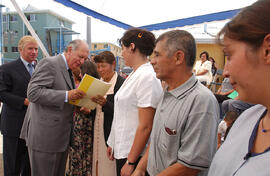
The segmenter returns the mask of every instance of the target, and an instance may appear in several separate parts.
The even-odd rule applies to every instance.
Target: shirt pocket
[[[165,155],[166,156],[171,159],[175,159],[177,158],[177,154],[179,147],[180,144],[179,143],[180,139],[179,132],[174,129],[173,129],[164,125],[163,126],[161,130],[160,137],[160,139],[159,144],[158,144],[162,151]],[[167,129],[169,128],[169,130]]]

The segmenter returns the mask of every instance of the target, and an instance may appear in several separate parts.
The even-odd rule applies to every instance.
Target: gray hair
[[[69,43],[65,49],[65,52],[67,52],[69,47],[73,47],[72,48],[73,51],[78,49],[78,47],[84,42],[82,40],[78,39],[74,40],[73,40],[70,42]]]
[[[160,42],[158,41],[166,40],[166,44],[167,56],[170,57],[177,51],[180,50],[184,52],[184,53],[186,64],[188,67],[192,68],[194,64],[196,57],[196,45],[194,37],[188,32],[183,30],[173,30],[165,33],[164,33],[157,38],[156,43]]]

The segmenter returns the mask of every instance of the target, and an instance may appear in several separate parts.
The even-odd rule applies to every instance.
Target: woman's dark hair
[[[202,51],[204,52],[200,53],[200,59],[202,55],[205,54],[206,55],[206,59],[209,60],[209,55],[207,51]]]
[[[114,54],[112,52],[108,51],[104,51],[99,54],[95,56],[94,57],[94,62],[97,63],[104,63],[104,62],[112,65],[115,61],[116,60]]]
[[[230,111],[226,113],[226,117],[225,118],[229,121],[231,122],[230,126],[228,126],[226,131],[224,135],[224,140],[225,140],[234,122],[235,122],[239,115],[236,113],[238,112]]]
[[[124,47],[129,47],[131,43],[134,43],[135,45],[134,51],[137,49],[143,54],[147,56],[150,56],[152,53],[155,46],[155,37],[153,33],[146,30],[141,29],[137,28],[132,28],[130,29],[124,33],[123,37],[119,40],[119,44],[122,45],[126,46]]]
[[[209,61],[213,60],[212,61],[212,74],[215,75],[217,70],[217,68],[215,64],[215,61],[213,57],[209,57]]]
[[[75,68],[77,69],[73,69],[72,72],[75,79],[76,81],[77,79],[80,83],[81,79],[81,75],[80,77],[81,69],[79,68]]]
[[[212,59],[214,65],[215,61],[213,57],[209,57],[209,59],[207,60],[211,61]]]
[[[243,9],[229,22],[224,26],[218,34],[217,37],[219,43],[223,43],[221,41],[221,37],[225,36],[231,39],[240,41],[244,42],[248,44],[256,50],[257,49],[262,45],[265,36],[270,33],[270,1],[268,0],[258,0],[253,4]]]
[[[97,71],[97,67],[96,67],[95,63],[94,63],[88,59],[81,65],[81,75],[84,76],[82,75],[87,74],[96,78],[99,79],[100,77]]]

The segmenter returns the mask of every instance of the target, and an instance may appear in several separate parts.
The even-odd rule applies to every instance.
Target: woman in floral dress
[[[70,146],[69,153],[69,166],[66,175],[69,176],[92,176],[92,168],[93,148],[93,124],[95,116],[95,111],[91,111],[90,113],[85,113],[80,111],[80,107],[76,107],[73,119],[73,129]],[[81,67],[81,75],[87,74],[97,78],[99,78],[97,71],[96,65],[88,59]],[[74,74],[75,78],[76,83],[76,77]]]

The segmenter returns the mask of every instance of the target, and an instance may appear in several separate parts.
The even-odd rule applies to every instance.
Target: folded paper
[[[69,101],[69,103],[77,106],[84,107],[88,108],[92,110],[98,105],[89,98],[99,95],[104,96],[109,89],[112,84],[111,83],[107,83],[97,79],[89,75],[85,74],[77,89],[81,90],[87,94],[81,99],[80,99],[73,101]]]

